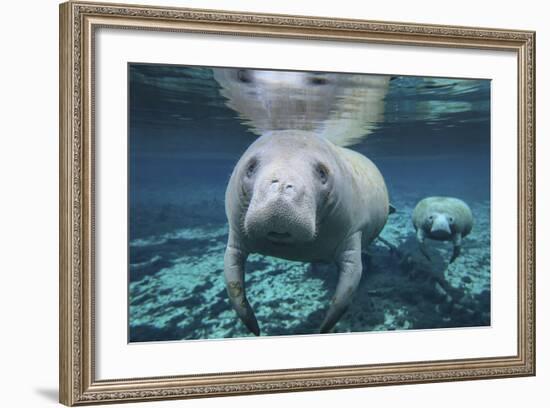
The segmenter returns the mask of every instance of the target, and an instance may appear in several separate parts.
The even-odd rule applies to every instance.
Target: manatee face
[[[311,137],[304,139],[299,137],[278,135],[271,138],[264,138],[255,143],[238,164],[242,198],[248,203],[244,215],[243,229],[246,237],[250,240],[268,246],[280,246],[311,242],[317,237],[318,225],[327,209],[337,172],[331,159],[332,155],[323,149],[323,144],[312,146]]]
[[[431,212],[425,219],[423,226],[424,231],[426,231],[427,235],[432,238],[438,240],[450,240],[453,234],[454,218],[447,214],[440,212]]]

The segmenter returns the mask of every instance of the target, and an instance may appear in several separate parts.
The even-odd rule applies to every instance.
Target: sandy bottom
[[[167,205],[135,210],[131,219],[140,227],[140,237],[130,241],[129,312],[129,337],[132,342],[246,337],[251,335],[232,310],[224,287],[223,262],[227,233],[222,200],[214,198],[180,207]],[[462,253],[452,265],[448,264],[452,251],[452,244],[429,241],[431,263],[419,251],[410,217],[416,201],[405,196],[393,201],[398,211],[391,215],[381,235],[398,249],[394,252],[377,239],[367,248],[363,258],[364,272],[351,306],[335,327],[336,332],[352,332],[490,326],[490,206],[489,201],[469,203],[475,218],[474,230],[463,241]],[[246,286],[248,297],[255,311],[263,335],[317,334],[337,282],[337,273],[334,266],[292,262],[255,254],[249,257],[247,265]]]

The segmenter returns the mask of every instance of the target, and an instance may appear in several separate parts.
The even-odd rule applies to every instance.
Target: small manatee
[[[461,248],[462,239],[471,232],[473,225],[473,215],[468,205],[463,201],[459,199],[451,197],[427,197],[420,201],[415,208],[413,212],[412,219],[421,251],[430,261],[430,257],[425,244],[425,238],[441,241],[449,241],[453,242],[454,247],[450,262],[451,263],[459,256]]]

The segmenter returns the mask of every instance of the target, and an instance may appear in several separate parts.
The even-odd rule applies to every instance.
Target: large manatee
[[[290,260],[310,262],[335,262],[338,268],[339,278],[334,296],[320,329],[322,333],[330,331],[349,305],[360,280],[362,272],[361,249],[375,239],[385,225],[389,206],[387,189],[383,178],[375,165],[364,156],[351,150],[337,146],[314,133],[300,130],[271,131],[257,139],[243,154],[233,171],[226,190],[225,204],[229,225],[229,236],[224,261],[224,273],[231,304],[250,331],[259,336],[260,331],[256,317],[247,299],[244,281],[245,262],[249,254],[258,253]]]

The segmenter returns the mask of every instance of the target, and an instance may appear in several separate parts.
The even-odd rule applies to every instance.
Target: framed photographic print
[[[428,25],[80,2],[70,2],[60,5],[60,401],[67,405],[183,398],[535,375],[535,152],[535,32]]]

